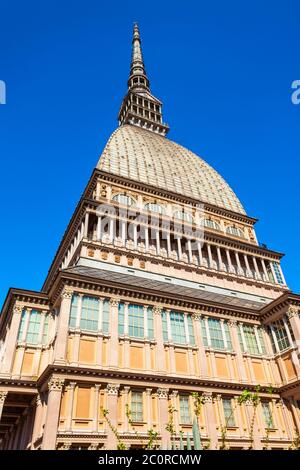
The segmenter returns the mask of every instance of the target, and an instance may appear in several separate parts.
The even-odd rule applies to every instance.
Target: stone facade
[[[198,421],[203,444],[212,449],[220,448],[223,428],[227,427],[226,444],[233,449],[291,448],[300,429],[300,375],[299,358],[300,336],[300,297],[288,289],[280,265],[281,254],[258,244],[254,228],[256,219],[247,216],[238,199],[223,179],[191,152],[166,139],[167,125],[162,123],[161,102],[151,95],[141,53],[139,33],[135,25],[133,42],[134,52],[128,91],[119,115],[120,126],[110,139],[73,215],[50,269],[41,292],[10,288],[4,304],[0,320],[0,449],[116,449],[122,442],[127,448],[147,447],[150,429],[157,434],[155,446],[166,447],[171,438],[166,428],[172,414],[176,441],[191,436],[196,392],[203,398]],[[253,439],[250,434],[254,403],[239,400],[245,389],[259,395]],[[152,102],[155,112],[151,117]]]

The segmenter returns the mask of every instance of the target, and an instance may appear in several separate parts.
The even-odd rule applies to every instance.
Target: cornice
[[[283,310],[287,310],[289,306],[294,305],[292,306],[300,307],[300,295],[290,291],[283,294],[279,297],[263,308],[260,312],[262,320],[269,320],[278,313],[282,313]]]

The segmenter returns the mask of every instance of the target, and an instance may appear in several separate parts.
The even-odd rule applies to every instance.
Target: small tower
[[[124,98],[118,115],[119,125],[130,124],[138,126],[147,129],[163,136],[165,136],[169,130],[168,125],[162,122],[162,102],[152,95],[150,89],[150,84],[146,72],[142,55],[140,34],[137,23],[134,24],[132,47],[132,55],[130,73],[128,84],[128,91]]]

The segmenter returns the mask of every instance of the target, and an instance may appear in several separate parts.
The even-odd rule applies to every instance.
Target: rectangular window
[[[154,326],[153,313],[153,309],[150,307],[149,306],[147,310],[147,314],[148,332],[148,338],[150,339],[154,339]]]
[[[168,340],[167,323],[167,318],[165,310],[163,310],[161,315],[162,317],[162,322],[163,334],[163,338],[164,342],[167,342]]]
[[[195,338],[193,325],[193,321],[192,316],[188,314],[187,317],[188,328],[189,338],[190,345],[195,345]]]
[[[99,301],[97,298],[88,296],[83,296],[82,301],[82,307],[81,314],[80,327],[82,330],[93,331],[98,331],[99,305]]]
[[[186,342],[185,327],[184,318],[184,314],[182,313],[171,311],[170,314],[171,332],[172,338],[174,343],[185,344]]]
[[[244,335],[246,346],[246,350],[251,354],[256,355],[265,354],[266,352],[262,329],[257,327],[257,331],[261,346],[262,352],[260,352],[259,347],[256,336],[254,326],[250,325],[245,325],[245,323],[242,327]],[[242,349],[243,353],[245,350],[240,329],[240,327],[238,327],[238,334],[240,345]]]
[[[69,322],[69,326],[73,328],[77,327],[76,326],[77,311],[78,301],[78,296],[79,295],[75,294],[72,296],[71,307]]]
[[[180,412],[180,418],[181,424],[191,424],[191,417],[190,410],[189,397],[185,395],[181,395],[179,396]]]
[[[123,335],[124,333],[124,303],[122,303],[120,302],[118,306],[118,333],[119,335]]]
[[[202,337],[203,345],[206,347],[208,347],[208,342],[206,326],[206,322],[204,318],[201,318],[201,325]]]
[[[42,344],[44,345],[47,344],[48,340],[49,324],[49,315],[46,315],[44,325],[42,340]]]
[[[284,323],[282,319],[279,319],[272,324],[275,335],[280,352],[281,351],[290,347],[291,346],[288,337],[286,329]],[[272,339],[272,344],[274,352],[276,352],[276,346],[275,348],[274,340],[272,336],[272,332],[270,330],[271,341]]]
[[[225,425],[229,427],[234,427],[235,425],[234,412],[233,414],[232,402],[231,398],[222,398],[223,406],[225,421]]]
[[[37,310],[32,310],[30,314],[30,316],[27,334],[26,338],[26,342],[30,343],[31,344],[37,344],[38,342],[40,328],[41,318],[40,312],[36,311]]]
[[[143,393],[141,392],[132,391],[131,394],[131,417],[134,422],[142,422],[143,420]]]
[[[209,317],[208,321],[210,336],[211,342],[211,346],[216,349],[225,349],[223,338],[222,330],[221,327],[221,323],[219,320],[210,318]]]
[[[109,321],[110,307],[110,303],[108,299],[105,299],[103,302],[103,317],[102,323],[103,321],[102,328],[103,333],[109,333]]]
[[[144,310],[143,306],[137,305],[129,304],[128,309],[129,332],[129,335],[135,337],[139,338],[143,338],[144,336]]]
[[[25,325],[26,317],[26,310],[24,309],[23,308],[21,316],[21,320],[18,335],[18,341],[21,341],[22,339],[23,334]]]
[[[280,284],[284,284],[284,283],[279,267],[278,263],[274,262],[272,262],[277,282]]]
[[[228,350],[232,350],[233,349],[232,344],[230,331],[229,327],[228,322],[225,321],[224,323],[225,337],[226,335],[227,344],[227,348]]]
[[[262,402],[262,407],[264,420],[266,428],[274,428],[274,426],[272,414],[270,406],[271,405],[267,402]]]

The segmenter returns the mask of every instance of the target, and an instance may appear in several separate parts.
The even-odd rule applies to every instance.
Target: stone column
[[[156,230],[156,247],[157,255],[160,255],[160,234],[159,230],[160,229]]]
[[[252,443],[254,450],[261,450],[262,448],[261,440],[260,438],[258,429],[259,429],[257,421],[259,412],[259,407],[257,407],[254,421],[253,430],[253,443]],[[253,421],[253,415],[255,411],[252,401],[248,400],[245,404],[246,412],[246,416],[248,424],[248,434],[250,433],[251,425]]]
[[[215,450],[216,449],[218,444],[217,425],[214,412],[213,406],[213,400],[212,393],[210,392],[204,392],[203,394],[204,400],[205,398],[204,404],[204,408],[206,427],[207,433],[211,440],[211,450]]]
[[[300,308],[292,305],[290,305],[287,312],[287,316],[289,319],[293,332],[297,346],[300,348]]]
[[[193,321],[195,336],[196,344],[198,348],[198,362],[200,370],[200,376],[207,377],[208,373],[207,368],[207,362],[204,345],[203,345],[202,341],[201,328],[200,321],[201,323],[201,315],[197,313],[193,313]]]
[[[64,383],[64,379],[56,377],[52,377],[48,383],[48,390],[47,409],[46,420],[43,435],[42,450],[55,450],[56,446],[56,440],[58,428],[59,420],[60,406],[63,387]]]
[[[71,431],[72,429],[73,406],[74,402],[74,394],[76,383],[77,382],[69,382],[71,383],[67,386],[68,394],[68,405],[66,411],[66,423],[65,427],[66,431]]]
[[[118,314],[119,298],[110,298],[110,330],[109,353],[109,366],[116,368],[118,367],[118,349],[119,345],[118,336]]]
[[[6,350],[4,355],[3,362],[0,366],[0,371],[7,374],[11,372],[13,364],[16,347],[22,311],[23,309],[21,305],[16,304],[13,309],[9,330],[6,336],[5,341]]]
[[[238,372],[242,382],[247,382],[247,377],[244,365],[243,356],[240,345],[237,332],[237,324],[236,320],[232,320],[228,322],[228,324],[230,328],[232,343],[233,345],[233,349],[236,353],[237,366]]]
[[[148,429],[152,429],[152,389],[150,388],[146,388],[146,406],[147,414],[146,412],[147,418],[147,423]]]
[[[93,421],[93,425],[92,429],[94,433],[98,433],[99,413],[99,394],[101,386],[101,384],[95,384],[94,389],[94,404]]]
[[[107,398],[107,402],[108,418],[113,428],[117,428],[118,422],[118,393],[120,384],[112,383],[108,383],[106,390]],[[116,437],[114,433],[107,424],[107,443],[106,447],[110,450],[116,450],[118,442]]]
[[[130,387],[125,385],[122,391],[124,403],[123,401],[123,429],[126,433],[128,431],[129,425],[128,421],[127,412],[126,414],[127,407],[130,407],[129,399]]]
[[[161,439],[161,444],[163,448],[167,448],[168,444],[170,444],[170,437],[168,431],[165,429],[169,419],[168,408],[168,397],[169,389],[167,388],[158,388],[157,390],[158,406],[158,420],[160,429]]]
[[[162,308],[157,306],[153,308],[154,321],[154,325],[156,344],[156,362],[157,370],[160,372],[164,372],[165,374],[166,368],[165,355],[163,335],[162,326],[162,320],[161,316],[162,312]]]
[[[182,252],[181,243],[181,239],[179,236],[177,239],[178,256],[178,260],[181,260],[182,258]]]
[[[54,356],[54,362],[57,363],[64,364],[66,361],[66,355],[68,334],[69,324],[69,318],[71,305],[71,301],[73,293],[73,291],[65,288],[62,293],[61,296],[62,299],[59,314],[59,322],[57,330],[57,334],[55,343]]]
[[[1,422],[1,418],[5,402],[6,396],[7,398],[8,391],[4,390],[0,390],[0,420]]]
[[[33,430],[32,441],[31,449],[34,449],[34,444],[36,440],[40,437],[41,433],[43,410],[42,398],[40,393],[38,393],[36,397],[36,410],[35,414]]]
[[[176,434],[178,434],[180,429],[179,417],[180,415],[180,409],[178,401],[178,392],[177,390],[173,390],[169,396],[171,403],[175,410],[173,414],[174,424]]]

